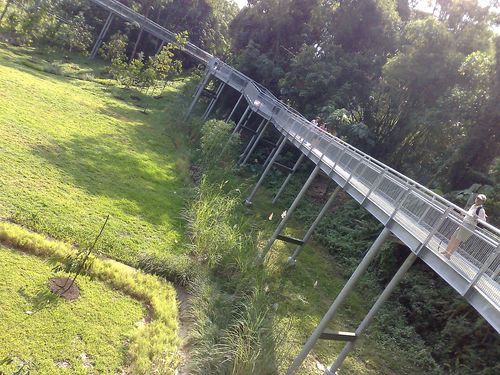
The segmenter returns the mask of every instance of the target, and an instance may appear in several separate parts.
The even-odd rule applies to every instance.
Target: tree
[[[7,0],[5,4],[4,8],[1,14],[0,15],[0,22],[2,21],[9,8],[13,1],[14,0]]]
[[[230,53],[231,44],[229,34],[229,25],[238,12],[238,8],[233,0],[172,0],[172,2],[166,5],[162,13],[162,16],[158,18],[160,23],[176,33],[188,31],[191,42],[208,51],[220,57],[227,57]]]
[[[62,295],[71,289],[77,278],[81,273],[89,270],[92,263],[91,253],[94,249],[96,244],[103,232],[109,219],[109,215],[108,214],[99,232],[91,246],[86,249],[83,248],[78,250],[77,254],[71,254],[67,256],[63,264],[58,266],[54,267],[54,272],[59,272],[63,270],[66,272],[74,272],[74,276],[70,281],[68,278],[69,284],[67,282],[56,292],[61,295]]]

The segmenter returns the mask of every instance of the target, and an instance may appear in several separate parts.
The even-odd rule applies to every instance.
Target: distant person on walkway
[[[466,214],[461,226],[454,232],[447,246],[446,250],[442,252],[446,258],[450,259],[451,255],[454,253],[461,243],[467,241],[471,236],[476,226],[479,219],[485,221],[486,221],[486,214],[483,205],[486,201],[486,196],[483,194],[479,194],[475,199],[475,203],[471,206]]]
[[[312,120],[311,123],[312,124],[315,126],[319,126],[321,121],[321,118],[318,116]]]

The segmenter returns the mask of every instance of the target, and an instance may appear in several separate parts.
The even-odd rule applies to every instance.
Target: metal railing
[[[134,11],[116,0],[89,0],[105,9],[114,13],[123,18],[136,23],[145,30],[159,39],[174,43],[176,42],[176,34]],[[202,49],[191,43],[187,42],[182,48],[182,50],[203,63],[206,63],[214,57],[212,55]]]

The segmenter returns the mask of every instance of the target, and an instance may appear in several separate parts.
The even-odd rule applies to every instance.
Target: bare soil
[[[80,292],[76,282],[70,287],[69,286],[71,283],[71,278],[60,277],[58,278],[53,278],[49,279],[49,288],[51,292],[59,296],[68,300],[75,300],[80,296]]]

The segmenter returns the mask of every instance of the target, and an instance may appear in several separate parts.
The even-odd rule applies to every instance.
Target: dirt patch
[[[71,284],[71,279],[67,278],[59,277],[61,278],[53,278],[49,279],[49,288],[51,292],[59,296],[68,300],[75,300],[80,296],[80,292],[78,287],[76,283]]]
[[[202,176],[202,171],[200,167],[196,165],[192,164],[191,164],[189,168],[189,173],[192,180],[198,186]]]
[[[61,368],[67,369],[71,368],[71,364],[66,360],[60,360],[55,362],[56,367]]]
[[[188,341],[188,333],[193,322],[189,314],[189,310],[191,306],[190,299],[190,295],[182,286],[175,286],[176,292],[177,301],[179,306],[179,318],[180,324],[179,331],[179,335],[183,341],[183,344],[180,349],[181,359],[181,363],[174,374],[179,375],[188,375],[187,366],[189,359],[189,353],[190,349]]]
[[[82,361],[83,367],[87,369],[89,369],[93,367],[92,361],[91,360],[91,356],[84,352],[80,354],[80,358]]]

